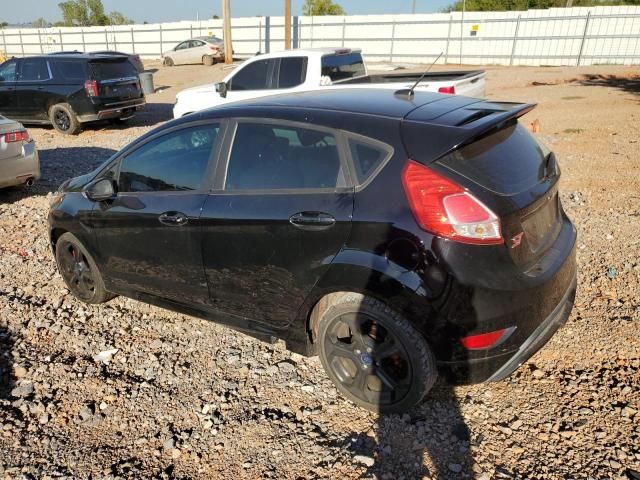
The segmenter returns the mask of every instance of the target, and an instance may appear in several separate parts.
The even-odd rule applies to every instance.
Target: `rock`
[[[19,386],[12,389],[11,394],[13,397],[22,398],[29,397],[34,391],[33,384],[29,383],[24,383]]]
[[[462,472],[462,465],[455,463],[448,463],[448,468],[451,472],[458,473]]]
[[[539,379],[545,376],[545,372],[539,369],[535,369],[532,373],[532,376],[535,378]]]
[[[86,405],[84,406],[83,406],[79,412],[79,415],[82,421],[85,422],[89,420],[93,415],[94,413],[93,409],[90,406]]]
[[[353,458],[354,461],[358,463],[362,464],[368,467],[372,467],[374,465],[375,461],[373,457],[362,455],[355,455]]]
[[[22,379],[27,373],[27,369],[21,366],[15,366],[14,369],[14,376],[18,379]]]
[[[301,387],[301,390],[308,393],[313,393],[314,391],[314,387],[309,385],[305,385]]]
[[[102,351],[93,357],[94,361],[99,362],[101,362],[108,365],[114,355],[120,350],[116,348],[117,349],[113,349]]]

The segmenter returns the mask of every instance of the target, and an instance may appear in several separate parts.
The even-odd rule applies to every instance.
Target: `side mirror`
[[[108,200],[115,198],[116,194],[113,182],[111,179],[103,178],[91,183],[85,187],[84,192],[85,196],[91,201],[98,202]]]
[[[215,84],[215,89],[219,94],[222,98],[226,98],[227,94],[227,86],[226,82],[219,82]]]

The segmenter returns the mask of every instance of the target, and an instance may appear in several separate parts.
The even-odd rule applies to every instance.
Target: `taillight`
[[[27,130],[19,130],[3,134],[4,143],[13,143],[22,141],[23,142],[28,142],[30,138]]]
[[[447,87],[440,87],[438,90],[439,93],[448,94],[455,94],[455,86],[449,86]]]
[[[505,341],[515,329],[515,326],[486,333],[469,336],[461,338],[461,342],[464,347],[469,350],[479,350],[491,348],[497,346]]]
[[[459,185],[425,166],[409,159],[403,173],[403,185],[412,211],[416,220],[421,228],[436,235],[459,242],[474,244],[500,244],[504,242],[501,232],[500,221],[494,213],[471,194]]]
[[[209,48],[213,51],[217,52],[221,49],[219,47],[215,46],[210,46]]]
[[[97,81],[95,80],[86,80],[84,86],[86,93],[91,97],[95,97],[99,96],[98,89]]]

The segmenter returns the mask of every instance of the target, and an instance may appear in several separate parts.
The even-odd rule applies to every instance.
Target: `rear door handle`
[[[188,218],[186,214],[179,212],[172,211],[168,212],[163,212],[158,218],[159,222],[165,225],[172,226],[182,226],[188,224]]]
[[[291,216],[289,220],[292,225],[298,228],[302,229],[315,231],[327,229],[333,226],[336,222],[335,218],[331,215],[323,212],[308,212],[300,212]]]

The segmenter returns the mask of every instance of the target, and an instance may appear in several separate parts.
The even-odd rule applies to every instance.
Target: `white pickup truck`
[[[175,118],[197,111],[233,102],[282,93],[313,90],[321,88],[387,88],[397,90],[410,88],[420,77],[422,73],[399,73],[368,75],[360,50],[339,48],[319,48],[317,49],[300,49],[274,53],[257,55],[245,61],[229,74],[222,82],[186,89],[177,94],[173,113]],[[415,89],[482,98],[485,94],[485,72],[481,70],[467,71],[428,72]]]

